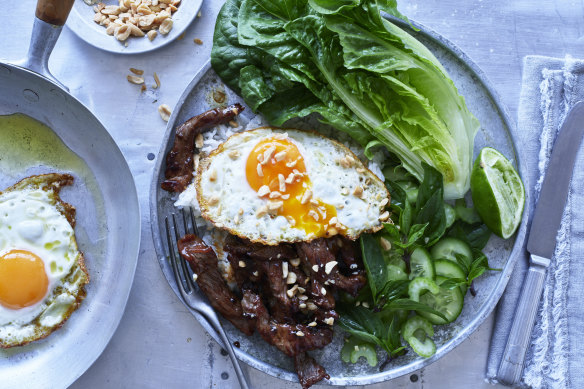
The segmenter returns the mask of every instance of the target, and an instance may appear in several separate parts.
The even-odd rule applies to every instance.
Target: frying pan
[[[127,163],[118,147],[100,121],[60,83],[48,71],[48,59],[75,0],[38,0],[28,57],[17,65],[0,62],[0,115],[20,113],[37,120],[52,129],[68,149],[77,155],[87,167],[86,174],[79,174],[73,167],[70,171],[75,176],[75,185],[62,191],[62,198],[77,208],[76,234],[79,247],[84,253],[91,280],[87,288],[87,297],[63,327],[45,339],[23,346],[0,351],[0,375],[3,388],[65,388],[78,378],[101,354],[117,328],[125,308],[136,268],[140,239],[140,214],[136,188]],[[34,166],[12,178],[0,172],[0,190],[29,174],[36,174],[59,170],[49,166]],[[5,163],[0,155],[0,167]]]

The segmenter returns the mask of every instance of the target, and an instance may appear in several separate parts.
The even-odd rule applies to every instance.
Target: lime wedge
[[[497,235],[505,239],[511,236],[519,226],[525,201],[525,193],[523,184],[519,175],[510,162],[497,150],[488,147],[482,149],[474,164],[471,176],[471,193],[475,209],[487,227]]]

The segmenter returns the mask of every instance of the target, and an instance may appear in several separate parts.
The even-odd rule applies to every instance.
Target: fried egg
[[[0,347],[5,348],[23,345],[47,336],[62,325],[85,297],[85,285],[90,281],[85,267],[83,255],[78,249],[73,228],[75,221],[75,209],[70,205],[60,200],[59,193],[61,187],[72,184],[73,177],[69,175],[49,174],[26,178],[15,185],[0,193]]]
[[[340,143],[316,133],[290,129],[285,130],[265,127],[234,134],[207,156],[200,160],[195,181],[197,197],[202,216],[217,227],[252,241],[270,245],[286,242],[309,241],[313,239],[340,234],[355,240],[361,233],[378,231],[389,217],[389,212],[385,208],[389,202],[389,194],[383,182],[374,174],[346,147]]]

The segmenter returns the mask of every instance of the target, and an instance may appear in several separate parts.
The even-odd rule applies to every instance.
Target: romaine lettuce
[[[349,134],[364,147],[373,142],[382,144],[400,159],[404,167],[416,178],[422,179],[424,162],[436,168],[443,175],[445,199],[461,198],[469,187],[474,138],[479,126],[441,64],[428,49],[406,32],[381,16],[381,11],[404,19],[397,9],[395,0],[227,0],[217,19],[211,59],[213,68],[227,85],[239,93],[253,110],[262,113],[273,125],[281,125],[291,118],[319,114],[323,122]]]

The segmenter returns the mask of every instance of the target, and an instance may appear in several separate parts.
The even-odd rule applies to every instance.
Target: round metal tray
[[[334,385],[362,385],[386,381],[425,367],[447,354],[474,332],[493,310],[504,290],[524,242],[526,230],[527,215],[525,210],[522,223],[514,238],[506,240],[492,237],[484,251],[492,267],[501,268],[500,272],[488,272],[474,283],[478,292],[475,297],[467,295],[462,313],[456,321],[446,326],[436,326],[437,353],[431,358],[425,359],[411,353],[391,361],[381,373],[378,367],[371,367],[366,363],[346,364],[341,361],[339,353],[343,340],[342,331],[337,330],[333,342],[324,348],[311,353],[326,369],[331,378],[322,382]],[[461,94],[465,97],[468,107],[481,123],[481,128],[476,137],[474,148],[475,157],[484,146],[494,146],[514,163],[523,179],[527,178],[526,167],[519,157],[518,146],[513,140],[512,123],[507,112],[481,70],[460,49],[440,35],[421,25],[414,23],[417,31],[401,21],[395,21],[398,25],[412,34],[429,48],[445,67]],[[164,230],[164,216],[169,215],[174,209],[175,196],[160,189],[160,184],[164,178],[165,157],[174,140],[174,129],[189,118],[211,108],[209,101],[213,90],[224,90],[229,104],[236,102],[243,103],[242,99],[226,87],[207,63],[191,82],[181,97],[170,118],[154,172],[151,190],[151,217],[154,242],[161,269],[175,292],[179,296],[169,264],[165,255]],[[276,377],[291,381],[298,381],[292,361],[279,351],[262,340],[260,336],[245,337],[228,322],[222,321],[231,341],[239,340],[241,347],[235,350],[238,358],[254,368]],[[191,312],[212,337],[219,342],[218,336],[201,316]],[[250,120],[254,115],[248,107],[242,114]]]

